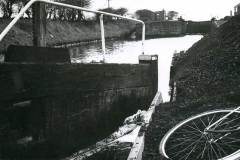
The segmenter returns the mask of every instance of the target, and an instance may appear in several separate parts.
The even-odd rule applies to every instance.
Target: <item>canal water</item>
[[[102,55],[101,43],[92,43],[70,48],[71,56],[73,63],[84,63],[99,62],[103,60],[104,56],[106,63],[125,63],[138,64],[138,57],[142,52],[141,41],[118,41],[106,41],[106,55]],[[172,57],[175,52],[178,52],[189,49],[191,46],[202,38],[202,35],[186,35],[188,36],[181,37],[167,38],[163,38],[149,39],[145,41],[145,55],[153,55],[157,54],[159,59],[158,64],[158,73],[159,71],[158,78],[158,90],[162,93],[163,99],[166,103],[170,98],[168,93],[169,91],[169,85],[170,69]]]

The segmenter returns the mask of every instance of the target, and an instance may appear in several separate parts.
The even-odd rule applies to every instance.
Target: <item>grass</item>
[[[66,44],[85,41],[90,41],[97,40],[101,38],[100,28],[98,22],[86,22],[88,23],[79,22],[55,21],[47,21],[47,33],[46,37],[48,46],[52,46],[60,44]],[[8,46],[12,44],[17,45],[23,45],[32,46],[32,25],[31,20],[27,19],[21,19],[12,29],[3,40],[0,44],[0,52],[3,52]],[[121,20],[114,22],[116,21],[105,23],[105,38],[123,38],[131,33],[131,32],[135,27],[135,23]],[[0,19],[0,32],[10,23],[10,19]]]

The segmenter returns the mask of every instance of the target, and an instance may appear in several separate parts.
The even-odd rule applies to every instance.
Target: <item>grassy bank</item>
[[[185,119],[197,114],[211,110],[223,108],[230,108],[235,106],[234,104],[228,103],[224,103],[219,99],[210,99],[208,100],[196,103],[190,103],[187,105],[182,105],[178,103],[168,103],[162,104],[156,108],[155,112],[153,116],[152,121],[146,133],[145,141],[145,145],[143,155],[143,160],[169,160],[160,155],[159,151],[159,147],[161,139],[162,139],[167,132],[167,131],[180,122]]]
[[[74,43],[78,42],[87,41],[98,40],[101,36],[99,24],[95,22],[81,22],[83,23],[78,22],[56,21],[47,21],[47,45],[52,46],[62,44]],[[10,44],[25,45],[32,45],[32,25],[31,20],[25,19],[21,19],[17,24],[8,34],[0,44],[0,51],[5,50]],[[135,23],[121,20],[117,21],[109,22],[105,24],[105,38],[123,38],[127,35],[135,28]],[[4,29],[10,21],[5,19],[0,19],[0,32]]]
[[[175,55],[173,61],[173,65],[171,75],[171,80],[170,84],[176,83],[177,94],[176,96],[177,102],[181,102],[186,103],[194,101],[198,102],[212,97],[220,97],[225,102],[233,102],[239,104],[240,87],[239,83],[240,75],[240,42],[239,33],[240,17],[236,16],[231,18],[228,22],[224,24],[219,28],[210,34],[206,36],[186,52],[179,55]]]
[[[162,104],[157,107],[152,119],[152,121],[147,131],[145,141],[145,146],[143,156],[143,160],[166,160],[159,153],[159,145],[161,140],[168,130],[181,121],[194,115],[211,110],[225,108],[232,108],[240,105],[240,86],[239,82],[240,78],[240,40],[239,35],[240,27],[240,17],[236,16],[231,18],[228,22],[224,24],[219,28],[206,36],[194,45],[187,51],[180,54],[176,54],[173,60],[173,65],[171,71],[171,78],[170,85],[176,84],[176,101],[171,103]]]

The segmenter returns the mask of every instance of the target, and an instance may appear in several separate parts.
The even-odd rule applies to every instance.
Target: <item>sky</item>
[[[148,9],[154,11],[158,11],[164,9],[167,11],[169,11],[173,10],[179,12],[179,15],[183,17],[186,20],[209,20],[213,17],[216,17],[217,19],[222,18],[225,16],[230,15],[230,10],[233,10],[233,7],[239,3],[240,3],[240,0],[110,0],[110,7],[111,7],[115,8],[124,7],[128,9],[130,13],[134,13],[136,10],[141,9]],[[93,9],[106,8],[108,5],[108,0],[92,0],[92,3],[90,8]]]

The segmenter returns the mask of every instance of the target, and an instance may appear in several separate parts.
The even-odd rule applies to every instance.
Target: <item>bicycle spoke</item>
[[[215,117],[215,115],[214,115],[208,125],[209,126],[213,123],[211,122],[215,122],[213,121]]]
[[[224,142],[227,144],[228,144],[231,143],[229,144],[233,143],[240,142],[240,139],[232,141],[228,142]]]
[[[193,129],[201,133],[203,132],[191,126],[187,125],[188,127]]]
[[[227,125],[223,128],[226,129],[231,123],[232,125],[234,121],[239,120],[240,120],[240,117],[238,117],[238,118],[230,120],[231,121],[227,121],[219,125],[218,127],[223,127],[221,126]],[[239,124],[236,124],[238,125],[234,125],[237,126],[239,127]],[[231,128],[232,128],[232,127],[231,126]],[[237,128],[237,127],[236,126],[236,128]]]
[[[210,147],[208,147],[207,150],[208,160],[211,160],[210,151],[209,153]],[[209,145],[209,144],[208,143],[208,145]]]
[[[183,128],[181,132],[179,131],[173,134],[177,134],[180,133],[178,134],[189,133],[200,133],[197,131],[189,131],[185,129],[184,131]]]
[[[192,135],[199,136],[199,131],[189,131],[185,132],[187,131],[181,131],[183,132],[178,132],[174,134],[188,135]],[[201,132],[201,134],[202,134],[202,133]]]
[[[179,152],[175,152],[174,154],[175,155],[174,157],[178,156],[178,155],[183,152],[196,143],[197,144],[198,144],[202,137],[200,139],[195,142],[191,143],[191,144],[181,151]],[[175,154],[175,153],[179,153],[177,154]]]
[[[216,156],[218,159],[218,155],[215,149],[211,143],[210,142],[211,149],[212,147],[213,152]]]
[[[184,134],[184,137],[180,137],[176,138],[173,139],[174,142],[178,144],[176,145],[175,145],[168,149],[168,151],[176,148],[177,147],[178,147],[185,144],[186,143],[195,141],[199,139],[202,135],[203,134],[192,134],[192,131],[191,133],[188,137],[187,134]],[[195,133],[199,133],[198,131],[194,131]],[[186,133],[184,132],[176,132],[179,133]],[[178,141],[181,141],[181,143],[178,143]],[[172,144],[174,144],[173,142]]]
[[[192,143],[184,149],[178,152],[171,153],[176,156],[172,157],[174,158],[180,154],[181,153],[185,151],[190,147],[196,143],[197,142],[194,142]],[[177,154],[176,155],[176,153],[177,153]]]
[[[202,132],[193,120],[194,127],[195,125],[196,127],[199,131],[201,134]]]
[[[200,120],[206,129],[206,127],[207,127],[205,123],[203,122],[201,118],[200,119]]]
[[[183,144],[188,142],[192,142],[194,140],[198,140],[196,139],[190,139],[187,141],[183,141],[182,143],[175,145],[167,150],[171,150],[182,145]]]
[[[234,150],[234,148],[232,148],[233,146],[226,143],[226,142],[222,142],[224,143],[220,143],[222,144],[226,146],[228,146],[226,147],[232,150]],[[235,146],[238,147],[239,149],[239,146]],[[222,141],[221,139],[220,141]]]
[[[216,153],[218,153],[219,157],[220,158],[224,156],[223,154],[222,156],[221,149],[217,143],[215,143],[213,144],[215,149]]]
[[[187,159],[195,149],[197,147],[198,143],[196,143],[194,147],[192,149],[187,155],[186,159],[184,160],[188,160]]]
[[[237,119],[233,119],[229,121],[227,121],[227,123],[231,123],[235,121],[240,119],[240,117],[235,118]]]
[[[215,143],[219,149],[223,152],[224,156],[228,155],[227,154],[224,150],[220,145],[221,144]],[[222,157],[222,156],[221,155],[221,157]]]
[[[195,138],[190,138],[186,137],[182,138],[175,138],[174,141],[176,141],[176,140],[179,141],[188,141],[196,139],[194,140],[196,140],[200,137],[198,136],[193,137]],[[175,142],[177,143],[179,142]]]
[[[203,158],[205,150],[206,150],[207,144],[209,142],[206,141],[204,145],[203,151],[200,153],[201,158]]]
[[[223,152],[226,157],[227,154],[226,153],[221,146],[221,145],[225,146],[229,149],[233,151],[236,151],[234,150],[239,148],[239,146],[237,145],[230,144],[233,143],[240,142],[240,140],[235,138],[224,136],[226,137],[222,137],[218,138],[218,140],[214,143],[217,147],[218,148],[223,151]],[[225,138],[225,139],[229,139],[233,140],[229,142],[230,141],[225,141],[225,143],[222,139]],[[222,143],[217,143],[220,141]]]
[[[231,137],[226,137],[228,136],[224,137],[220,140],[225,141],[224,143],[229,144],[229,143],[233,143],[240,142],[240,139]],[[227,140],[228,140],[228,141],[227,142]]]
[[[190,139],[187,141],[183,141],[182,143],[175,145],[168,149],[168,151],[170,151],[180,146],[184,147],[185,145],[183,144],[190,142],[192,142],[199,139]]]

